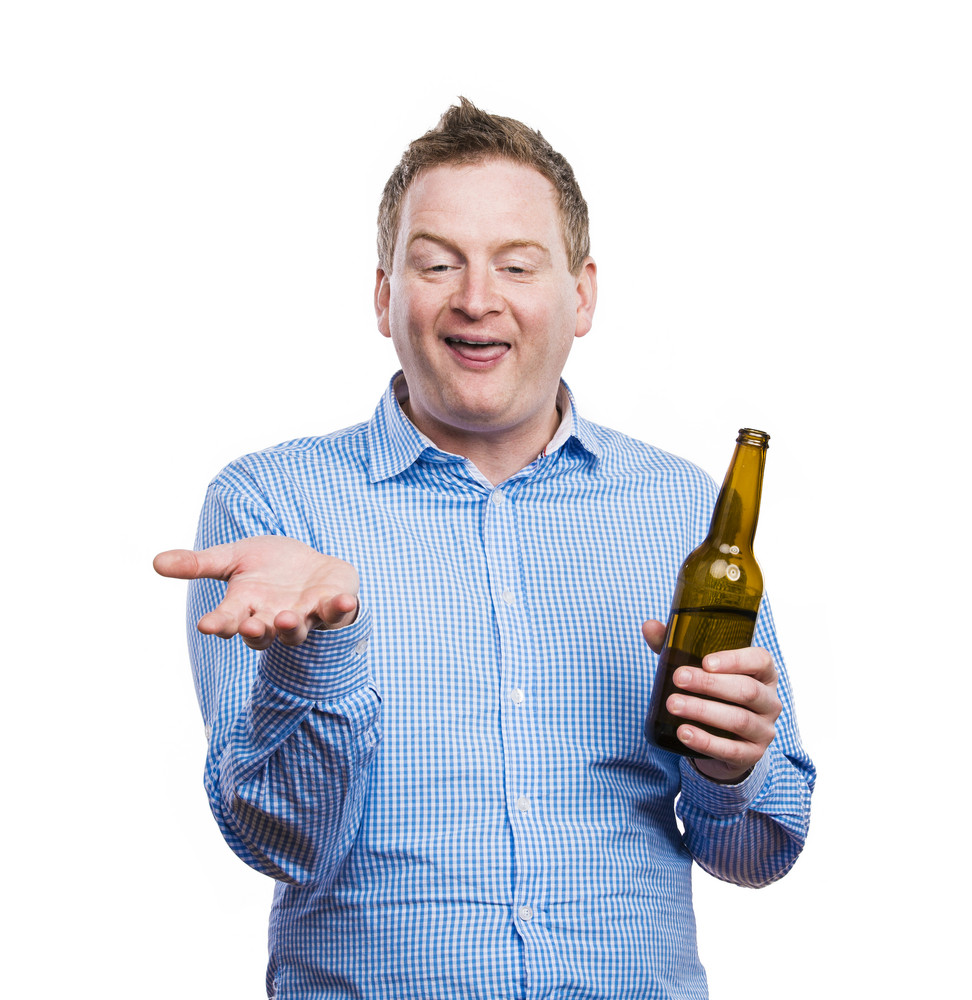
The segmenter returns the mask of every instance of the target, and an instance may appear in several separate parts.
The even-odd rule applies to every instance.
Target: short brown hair
[[[569,269],[577,274],[590,251],[588,209],[570,165],[538,132],[516,120],[486,113],[461,96],[460,104],[451,106],[442,116],[436,127],[411,143],[385,185],[378,216],[378,266],[390,274],[402,202],[409,186],[422,171],[441,165],[478,163],[492,158],[504,159],[533,167],[551,182],[558,195]]]

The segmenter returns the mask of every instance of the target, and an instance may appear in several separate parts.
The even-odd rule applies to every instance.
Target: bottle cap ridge
[[[736,439],[736,443],[754,445],[764,447],[768,447],[768,443],[770,436],[767,432],[751,428],[740,428]]]

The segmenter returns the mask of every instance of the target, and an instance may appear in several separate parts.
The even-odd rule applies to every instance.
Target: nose
[[[490,267],[467,264],[460,273],[450,298],[450,304],[452,308],[461,312],[471,320],[480,320],[491,313],[502,311],[502,301],[496,282],[496,278]]]

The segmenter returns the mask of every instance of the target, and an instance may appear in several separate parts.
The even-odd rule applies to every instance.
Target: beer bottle
[[[675,734],[678,726],[688,721],[670,714],[665,705],[670,695],[680,690],[673,682],[673,673],[682,665],[700,666],[705,654],[750,646],[763,590],[762,575],[752,549],[758,517],[763,471],[769,435],[762,431],[746,428],[740,429],[735,450],[715,507],[707,537],[680,565],[662,652],[659,658],[645,730],[646,737],[658,747],[690,757],[706,756],[682,743]],[[729,732],[693,721],[690,724],[722,737],[733,738]],[[701,695],[682,692],[693,698]]]

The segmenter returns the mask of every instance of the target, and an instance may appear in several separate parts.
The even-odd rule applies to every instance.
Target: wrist
[[[262,676],[272,684],[294,695],[312,701],[325,702],[341,698],[367,683],[370,677],[369,660],[367,652],[372,629],[370,611],[365,607],[352,625],[324,630],[310,630],[304,643],[294,646],[275,641],[261,654],[259,669]]]
[[[707,779],[716,783],[729,785],[738,784],[745,780],[752,772],[755,765],[747,767],[733,767],[727,763],[709,758],[692,758],[691,763],[694,769],[698,773]]]

